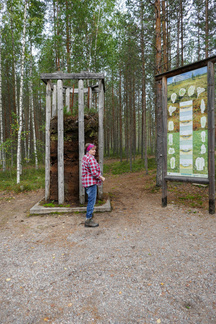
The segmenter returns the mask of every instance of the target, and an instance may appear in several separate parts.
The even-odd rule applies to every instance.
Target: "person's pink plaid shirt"
[[[100,167],[95,158],[91,155],[87,153],[83,158],[82,161],[82,186],[84,187],[88,187],[94,185],[94,184],[99,185],[101,184],[101,180],[99,177],[101,176],[101,172]]]

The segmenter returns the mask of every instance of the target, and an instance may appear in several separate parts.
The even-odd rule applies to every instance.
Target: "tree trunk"
[[[3,118],[2,101],[2,75],[1,58],[1,25],[0,27],[0,144],[2,147],[0,151],[1,151],[2,167],[3,171],[7,170],[6,169],[5,154],[5,152],[3,146]]]
[[[159,186],[163,185],[162,184],[162,144],[161,146],[162,140],[162,115],[161,94],[161,85],[160,83],[156,83],[156,101],[155,114],[157,122],[156,124],[157,126],[157,139],[156,146],[157,148],[156,153],[157,167],[157,171],[156,184]],[[156,73],[159,74],[161,73],[161,37],[160,26],[161,22],[160,17],[160,0],[155,0],[155,5],[156,27]]]
[[[163,70],[164,72],[168,71],[168,57],[167,40],[167,31],[166,14],[166,7],[165,0],[163,0],[162,3],[162,14],[163,20],[162,20],[163,38]]]
[[[205,57],[208,58],[208,46],[209,48],[208,43],[209,30],[208,25],[208,0],[205,0]]]
[[[122,154],[123,156],[122,151],[122,105],[121,94],[122,96],[121,91],[121,67],[119,70],[119,125],[120,139],[119,137],[120,141],[119,145],[120,151],[120,160],[122,163]]]
[[[133,131],[133,143],[132,141],[133,145],[132,144],[133,152],[133,157],[135,161],[136,151],[136,111],[135,96],[136,92],[135,87],[135,75],[133,72],[133,88],[132,86],[133,92],[132,91],[133,95],[133,99],[132,97],[133,105],[132,103],[133,111],[133,129],[132,127]]]
[[[21,183],[20,182],[21,166],[21,138],[23,123],[23,85],[24,69],[24,65],[25,47],[25,43],[26,25],[27,5],[27,1],[25,2],[24,17],[23,35],[22,44],[21,64],[21,70],[20,87],[20,91],[19,110],[19,124],[18,133],[17,152],[17,184]]]
[[[68,5],[68,0],[66,2],[66,41],[67,57],[67,72],[70,73],[70,35],[69,22]]]
[[[31,50],[30,73],[30,79],[29,83],[30,93],[30,114],[29,114],[31,117],[32,126],[33,142],[34,152],[35,164],[35,168],[38,169],[38,159],[37,155],[36,138],[35,124],[34,111],[33,93],[33,86],[32,77],[33,79],[32,72],[32,68],[33,58],[32,51],[32,47],[31,45]]]
[[[142,123],[141,142],[141,158],[143,158],[144,156],[146,174],[148,174],[148,168],[147,149],[147,145],[146,126],[146,91],[145,72],[145,63],[144,44],[144,32],[143,19],[144,21],[143,12],[143,4],[141,7],[141,48],[142,68]]]
[[[185,65],[184,64],[184,32],[183,17],[183,5],[182,0],[180,0],[180,19],[181,29],[180,27],[181,33],[181,66]]]
[[[161,26],[160,9],[160,0],[155,0],[155,8],[156,26],[155,32],[156,38],[156,58],[156,74],[160,74],[161,72],[161,29],[160,24]]]
[[[180,34],[180,13],[178,9],[177,14],[177,36],[176,34],[177,42],[176,57],[176,68],[180,67],[179,66],[180,59],[179,58],[180,55],[179,50]],[[179,6],[180,8],[180,3],[181,1],[179,0]]]

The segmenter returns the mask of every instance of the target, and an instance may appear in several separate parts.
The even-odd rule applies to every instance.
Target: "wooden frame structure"
[[[204,60],[158,75],[155,77],[156,81],[162,81],[162,90],[161,103],[163,115],[162,126],[163,132],[162,175],[162,206],[165,207],[167,206],[167,181],[179,181],[204,184],[209,184],[209,213],[214,215],[215,211],[215,116],[215,105],[214,82],[214,64],[216,61],[216,56],[213,56]],[[208,111],[208,178],[204,178],[167,175],[167,78],[190,71],[200,68],[207,66],[207,99],[208,103],[207,107]]]
[[[82,159],[84,155],[85,136],[84,127],[84,94],[88,92],[90,105],[91,106],[92,93],[96,91],[99,95],[99,103],[98,112],[99,118],[98,141],[99,164],[102,172],[103,172],[104,133],[103,129],[104,111],[104,94],[105,90],[104,79],[104,75],[99,73],[81,72],[83,73],[66,73],[58,72],[54,73],[45,73],[41,74],[41,78],[46,85],[46,112],[45,157],[45,201],[49,200],[50,194],[50,125],[51,117],[58,115],[58,204],[64,204],[64,134],[63,97],[65,94],[65,101],[68,112],[70,108],[70,93],[78,93],[78,127],[79,149],[79,200],[82,205],[85,201],[85,191],[81,183]],[[63,86],[63,80],[78,80],[78,89]],[[98,80],[98,85],[88,88],[84,88],[84,80],[91,80]],[[101,200],[103,193],[103,185],[100,185],[98,191],[98,196]],[[58,84],[52,84],[52,80],[56,80]]]

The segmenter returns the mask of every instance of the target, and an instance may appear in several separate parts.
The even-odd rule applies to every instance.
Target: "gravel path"
[[[120,178],[110,177],[105,188],[112,193],[113,212],[95,215],[101,226],[92,230],[83,226],[84,214],[54,215],[27,217],[29,209],[44,193],[40,192],[19,195],[9,202],[9,198],[3,200],[0,216],[1,221],[0,276],[0,323],[20,323],[24,324],[37,323],[111,323],[115,324],[146,323],[216,324],[216,302],[215,279],[216,262],[215,240],[216,218],[205,211],[188,209],[170,204],[167,208],[161,208],[161,194],[148,194],[142,188],[143,178],[125,175]]]

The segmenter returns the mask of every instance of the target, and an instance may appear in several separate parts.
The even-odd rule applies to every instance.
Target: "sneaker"
[[[99,224],[94,222],[92,219],[93,218],[86,220],[85,223],[85,227],[95,227],[99,226]]]

